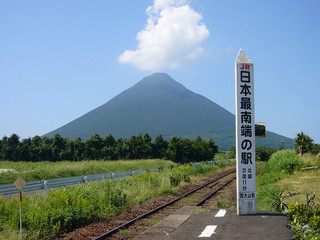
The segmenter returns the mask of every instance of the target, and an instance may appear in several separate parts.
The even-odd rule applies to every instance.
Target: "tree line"
[[[318,144],[314,144],[312,138],[303,132],[301,130],[301,132],[297,134],[296,138],[294,138],[294,144],[296,152],[301,156],[305,153],[318,154],[320,153],[320,145]]]
[[[164,140],[161,134],[154,139],[147,133],[146,134],[133,135],[130,139],[114,138],[111,134],[103,138],[97,134],[93,135],[89,140],[83,141],[79,138],[72,140],[64,138],[57,134],[52,138],[38,136],[21,140],[17,134],[13,134],[9,137],[4,136],[0,142],[0,160],[19,161],[30,161],[34,162],[43,161],[50,161],[54,162],[67,160],[71,161],[92,160],[147,159],[164,158],[178,163],[195,162],[205,161],[214,159],[214,154],[218,152],[218,148],[212,139],[206,141],[199,137],[194,140],[180,138],[174,136],[168,141]]]

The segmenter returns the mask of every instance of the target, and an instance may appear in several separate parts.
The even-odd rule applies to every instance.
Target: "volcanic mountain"
[[[66,138],[75,139],[79,137],[84,141],[97,133],[103,138],[110,134],[116,138],[129,138],[133,135],[137,135],[141,133],[149,133],[153,138],[161,134],[167,141],[173,136],[185,138],[194,139],[199,136],[206,140],[212,138],[221,149],[229,150],[230,147],[235,145],[235,116],[217,104],[206,98],[189,90],[165,73],[156,73],[143,79],[132,87],[124,91],[106,103],[63,126],[45,135],[52,138],[57,133]],[[258,139],[257,144],[272,147],[279,147],[279,141],[284,139],[286,143],[286,147],[292,147],[294,140],[269,132],[267,139]]]

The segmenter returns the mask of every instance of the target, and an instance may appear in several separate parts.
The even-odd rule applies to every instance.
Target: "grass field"
[[[290,227],[294,230],[295,234],[294,238],[298,240],[303,239],[309,239],[316,240],[320,239],[320,175],[319,168],[314,170],[303,170],[304,167],[316,166],[320,167],[320,161],[319,157],[306,154],[301,158],[293,150],[284,150],[273,154],[263,168],[259,170],[257,181],[257,210],[279,211],[279,212],[288,211],[288,216],[290,220]]]
[[[17,176],[22,176],[23,180],[29,181],[76,176],[89,175],[105,173],[128,171],[132,169],[144,169],[174,166],[176,164],[171,161],[158,159],[149,159],[145,160],[129,160],[107,161],[102,160],[98,161],[94,160],[73,162],[68,161],[56,162],[20,162],[0,161],[0,169],[13,169],[18,172],[10,172],[0,173],[0,184],[12,183],[16,180]]]
[[[204,164],[192,166],[187,165],[161,171],[154,173],[146,172],[133,177],[120,180],[81,184],[75,186],[63,188],[51,189],[46,196],[42,194],[26,195],[23,198],[23,232],[22,239],[54,239],[62,232],[67,232],[90,222],[105,220],[135,205],[143,202],[154,197],[174,193],[183,186],[192,182],[199,178],[203,177],[209,173],[215,173],[222,170],[228,165],[233,165],[234,162],[211,164]],[[19,199],[16,195],[10,199],[4,199],[0,194],[0,239],[19,239]]]
[[[320,168],[313,170],[302,171],[302,167],[320,166],[320,160],[318,157],[307,154],[301,158],[288,150],[287,152],[280,152],[274,155],[258,174],[257,183],[257,208],[260,210],[272,210],[272,204],[274,201],[274,195],[283,192],[286,196],[283,203],[290,204],[294,204],[297,202],[301,203],[306,201],[306,194],[313,195],[315,192],[316,196],[315,200],[319,202],[320,196],[320,173],[318,172]],[[295,162],[296,169],[292,171],[289,165]],[[290,194],[286,195],[287,193],[291,193],[291,197]]]
[[[35,195],[24,200],[30,207],[25,209],[24,221],[27,229],[24,233],[24,239],[40,239],[46,235],[53,237],[59,232],[73,229],[95,219],[107,218],[134,205],[156,196],[172,193],[185,184],[192,182],[210,172],[215,172],[219,166],[214,164],[192,166],[183,166],[153,174],[149,173],[142,174],[124,181],[105,182],[98,184],[91,184],[53,190],[45,197]],[[320,166],[320,161],[319,157],[305,154],[302,158],[290,150],[276,152],[259,172],[257,180],[257,209],[275,211],[272,205],[277,198],[287,204],[298,205],[295,203],[305,204],[307,195],[311,196],[315,193],[314,204],[320,205],[320,176],[319,169],[303,171],[303,167]],[[156,167],[165,167],[175,165],[172,161],[158,160],[135,160],[133,161],[98,161],[66,162],[50,163],[52,162],[25,163],[0,162],[0,168],[10,168],[15,170],[26,179],[33,177],[40,179],[102,173],[109,172],[126,171],[132,169],[146,169]],[[2,200],[0,195],[0,239],[15,239],[18,235],[18,199],[13,199],[9,202]],[[15,181],[17,175],[10,173],[0,174],[0,180],[10,175]],[[314,225],[320,224],[320,214],[318,220],[314,218]],[[301,236],[305,233],[297,226],[298,231],[302,231]],[[227,164],[221,162],[221,166]],[[307,212],[303,211],[301,215]]]
[[[292,193],[286,199],[286,203],[290,204],[301,203],[306,202],[306,198],[307,194],[311,197],[315,193],[316,198],[315,199],[316,203],[320,204],[320,176],[319,169],[315,169],[317,170],[300,171],[286,177],[280,180],[276,185],[282,186],[286,191]]]

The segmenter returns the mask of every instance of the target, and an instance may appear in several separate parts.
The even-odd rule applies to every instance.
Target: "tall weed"
[[[24,195],[22,204],[23,206],[23,239],[50,239],[54,238],[63,232],[67,232],[91,222],[97,221],[101,219],[105,220],[118,213],[137,204],[141,203],[151,198],[165,194],[173,193],[178,189],[181,182],[187,183],[191,182],[190,176],[215,171],[217,165],[208,165],[184,166],[155,173],[146,172],[126,179],[88,183],[75,186],[50,190],[46,196],[38,194],[32,195]],[[19,197],[14,197],[7,199],[0,197],[0,236],[17,236],[19,229]],[[170,179],[173,176],[179,178],[179,184],[171,184]]]
[[[284,171],[291,174],[295,171],[293,170],[300,169],[303,165],[303,163],[299,156],[292,150],[282,150],[284,151],[279,151],[273,154],[272,155],[266,165],[262,171],[262,172],[266,173],[267,172],[279,172]]]
[[[269,160],[263,168],[258,171],[257,186],[257,203],[259,209],[268,210],[272,210],[272,204],[275,200],[274,201],[274,197],[280,194],[287,188],[284,186],[278,186],[276,183],[282,179],[286,174],[292,174],[294,170],[302,167],[302,162],[298,155],[294,151],[290,150],[282,150],[284,151],[279,151],[272,154]]]
[[[70,177],[74,176],[91,175],[95,174],[128,171],[132,169],[145,169],[167,167],[171,166],[173,162],[167,160],[151,159],[141,160],[127,161],[123,160],[113,161],[94,160],[73,162],[68,161],[54,162],[20,162],[0,161],[0,169],[15,169],[17,173],[12,172],[0,173],[0,184],[12,183],[16,180],[17,176],[22,176],[24,180],[29,181],[42,180],[56,178]]]
[[[106,182],[95,185],[91,183],[69,188],[62,188],[49,192],[45,198],[43,195],[24,196],[22,204],[23,206],[23,228],[25,233],[29,233],[39,239],[50,238],[56,235],[62,231],[70,231],[75,228],[84,225],[90,221],[94,221],[103,218],[112,216],[128,206],[127,196],[118,188],[111,182]],[[13,196],[10,201],[2,200],[0,205],[1,213],[1,223],[6,224],[6,228],[14,230],[18,230],[19,222],[19,199]]]
[[[304,154],[301,158],[304,167],[311,167],[316,166],[320,167],[320,157],[309,153],[305,153],[307,154]]]

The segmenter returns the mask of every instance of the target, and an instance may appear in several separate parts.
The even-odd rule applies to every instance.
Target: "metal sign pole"
[[[20,190],[20,234],[22,234],[22,190]]]
[[[18,176],[18,177],[14,183],[15,187],[16,186],[20,192],[20,238],[22,238],[22,190],[26,184],[25,180],[20,176]]]

